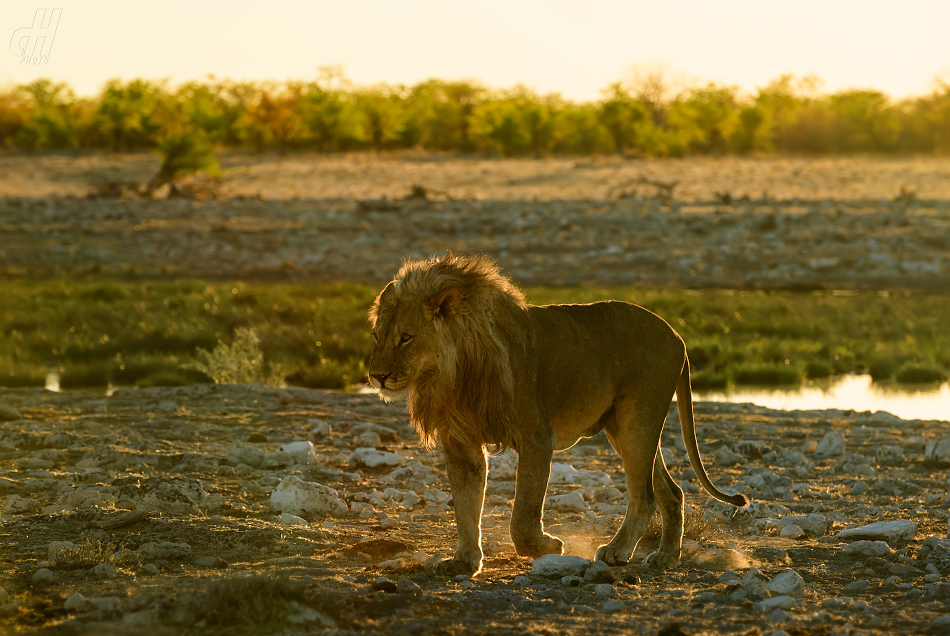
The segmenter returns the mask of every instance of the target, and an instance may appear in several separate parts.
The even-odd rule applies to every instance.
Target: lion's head
[[[370,311],[375,344],[369,371],[370,383],[378,389],[383,400],[406,394],[412,420],[428,444],[438,435],[449,435],[460,440],[511,446],[514,442],[509,415],[513,393],[513,384],[508,347],[502,333],[512,329],[517,316],[527,307],[523,296],[488,258],[450,255],[422,261],[407,261],[377,298]]]

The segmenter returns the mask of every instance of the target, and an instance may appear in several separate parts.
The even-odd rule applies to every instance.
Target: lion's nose
[[[370,373],[371,377],[377,381],[380,387],[384,387],[385,380],[389,377],[390,373]]]

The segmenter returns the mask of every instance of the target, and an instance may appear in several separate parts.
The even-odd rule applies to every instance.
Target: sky
[[[414,83],[428,78],[475,79],[495,88],[521,83],[543,92],[556,91],[571,99],[596,100],[605,86],[626,76],[632,66],[663,67],[693,81],[714,81],[753,90],[784,73],[819,75],[825,91],[869,87],[899,97],[930,92],[936,75],[950,79],[950,0],[799,0],[790,3],[767,0],[590,0],[586,2],[553,0],[313,0],[309,1],[177,0],[122,2],[114,0],[41,0],[37,3],[5,2],[0,7],[0,34],[11,42],[6,53],[0,52],[0,84],[28,82],[43,77],[67,82],[81,95],[92,95],[110,78],[168,78],[174,83],[213,76],[241,80],[314,79],[320,66],[340,64],[355,83]],[[31,28],[37,8],[63,8],[47,58],[28,65],[15,52],[21,44],[36,45]]]

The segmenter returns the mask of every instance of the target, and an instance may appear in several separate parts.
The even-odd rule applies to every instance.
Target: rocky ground
[[[949,441],[944,421],[903,421],[885,413],[775,411],[746,404],[697,403],[700,444],[715,483],[750,495],[753,505],[737,514],[697,491],[672,410],[662,445],[669,467],[688,492],[687,538],[681,567],[661,573],[636,563],[614,568],[586,561],[621,522],[625,493],[619,458],[599,435],[556,457],[545,520],[547,529],[563,538],[572,558],[517,558],[507,534],[514,475],[511,457],[493,458],[483,525],[487,564],[478,578],[443,579],[430,573],[431,565],[455,547],[452,501],[440,456],[419,446],[400,404],[385,405],[370,395],[258,386],[202,385],[171,389],[120,390],[109,396],[26,389],[0,391],[0,492],[6,506],[0,520],[0,624],[11,633],[91,634],[328,633],[461,634],[465,633],[746,634],[913,634],[950,631],[950,541],[947,537]],[[653,526],[636,557],[644,555],[657,536]]]
[[[450,250],[491,254],[520,285],[615,285],[746,288],[950,288],[950,160],[798,159],[693,159],[649,162],[602,159],[492,161],[423,156],[264,157],[224,156],[226,180],[217,200],[87,199],[93,184],[107,178],[144,182],[158,165],[152,155],[0,157],[10,169],[0,181],[0,277],[129,272],[155,276],[319,278],[383,283],[406,256],[425,256]],[[414,184],[429,188],[429,199],[402,199]],[[669,190],[645,182],[677,184]]]

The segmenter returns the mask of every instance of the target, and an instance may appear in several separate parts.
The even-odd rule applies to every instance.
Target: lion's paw
[[[452,558],[440,561],[433,566],[433,573],[440,576],[454,577],[460,574],[468,576],[474,576],[480,569],[480,562],[476,564],[465,560]]]
[[[622,550],[610,544],[607,544],[599,547],[596,553],[595,560],[599,560],[613,566],[627,564],[629,560],[629,555],[624,555]]]
[[[674,568],[678,566],[680,562],[679,558],[671,553],[659,551],[651,552],[644,560],[644,563],[658,569],[665,569]]]
[[[563,554],[563,542],[559,539],[546,533],[542,533],[541,538],[530,541],[519,541],[515,542],[516,551],[519,556],[536,558],[548,554]]]

